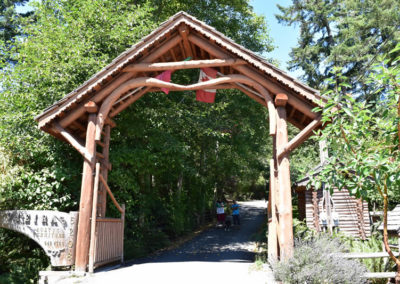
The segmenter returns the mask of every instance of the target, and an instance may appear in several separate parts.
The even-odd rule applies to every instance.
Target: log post
[[[78,226],[75,263],[75,270],[80,271],[85,271],[88,264],[88,259],[89,255],[91,218],[93,197],[94,176],[95,160],[90,161],[84,160],[82,179]],[[95,129],[97,107],[95,103],[90,102],[85,105],[86,110],[89,112],[85,147],[89,154],[95,157],[96,148],[95,139],[95,135],[96,127]]]
[[[270,162],[270,181],[269,208],[270,212],[268,227],[268,261],[271,263],[278,260],[280,251],[279,252],[280,244],[279,246],[280,241],[278,231],[279,222],[277,213],[277,205],[279,204],[278,187],[277,155],[278,153],[276,141],[276,130],[277,124],[276,120],[270,121],[270,129],[275,128],[272,135],[273,149],[273,156]],[[276,116],[276,110],[273,115]]]
[[[108,124],[106,124],[105,127],[104,145],[102,153],[104,157],[103,166],[101,169],[101,174],[106,182],[108,178],[109,151],[111,126]],[[106,190],[103,184],[102,183],[100,187],[99,198],[100,196],[99,205],[100,211],[97,212],[99,216],[104,218],[106,213],[107,195]]]
[[[280,248],[280,259],[285,260],[289,258],[293,255],[293,231],[292,208],[291,192],[290,171],[290,167],[288,153],[279,158],[276,153],[277,168],[278,170],[278,197],[279,201],[278,204],[279,228],[278,228],[280,238],[279,242]],[[275,103],[277,110],[277,121],[276,142],[276,146],[278,153],[283,151],[288,142],[287,119],[285,107],[288,101],[288,95],[279,93],[275,99]]]
[[[93,273],[94,271],[95,252],[96,238],[96,225],[97,207],[99,183],[100,167],[100,163],[96,163],[95,172],[95,179],[94,183],[93,200],[92,212],[91,221],[91,235],[90,239],[89,260],[89,273]]]
[[[278,259],[278,248],[277,229],[276,206],[276,179],[275,174],[276,172],[274,164],[275,162],[273,158],[270,162],[270,189],[269,193],[268,212],[268,261],[271,263]]]

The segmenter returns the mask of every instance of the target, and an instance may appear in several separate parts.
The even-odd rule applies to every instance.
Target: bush
[[[365,279],[361,278],[367,269],[360,263],[354,260],[349,260],[337,257],[335,253],[345,252],[346,248],[337,238],[332,238],[326,235],[322,235],[307,241],[300,240],[296,242],[293,257],[286,261],[277,262],[272,264],[274,269],[274,274],[277,280],[283,281],[283,283],[301,283],[314,284],[327,283],[366,283]]]
[[[367,240],[363,240],[357,239],[353,237],[347,236],[340,236],[343,243],[349,248],[350,252],[365,253],[378,252],[385,251],[382,247],[383,237],[381,233],[377,231],[373,231],[371,235]],[[363,263],[369,272],[385,272],[396,271],[396,267],[394,262],[388,258],[367,258],[363,259],[360,259],[360,262]],[[376,284],[380,284],[387,283],[387,279],[374,279],[369,282]],[[397,240],[397,238],[393,239],[389,239],[390,243],[395,243]]]

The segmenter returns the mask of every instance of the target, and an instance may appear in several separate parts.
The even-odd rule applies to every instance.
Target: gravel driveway
[[[129,262],[126,266],[112,269],[104,269],[82,279],[75,279],[74,283],[113,283],[117,284],[128,283],[172,283],[177,284],[182,283],[186,284],[193,283],[205,284],[220,283],[253,283],[257,284],[274,283],[271,271],[267,266],[260,270],[255,270],[254,260],[256,248],[253,235],[256,234],[263,222],[266,222],[266,209],[267,203],[263,201],[239,202],[241,209],[241,228],[231,228],[228,232],[221,228],[213,227],[201,233],[178,248],[147,258]]]

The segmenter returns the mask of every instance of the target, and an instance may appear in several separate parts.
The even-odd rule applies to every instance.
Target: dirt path
[[[153,257],[134,261],[127,266],[109,270],[98,271],[93,275],[75,283],[145,283],[182,283],[186,284],[193,283],[234,283],[268,283],[274,283],[271,271],[266,267],[262,270],[256,271],[253,263],[255,255],[255,248],[254,235],[265,221],[266,201],[241,202],[241,225],[240,229],[231,228],[228,232],[221,228],[211,228],[200,234],[180,247],[160,254]]]

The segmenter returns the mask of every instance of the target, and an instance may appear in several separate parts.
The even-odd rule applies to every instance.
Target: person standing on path
[[[232,211],[233,223],[235,225],[240,225],[240,221],[239,206],[235,200],[233,200],[233,204],[231,206]]]
[[[225,220],[225,216],[224,205],[219,199],[216,204],[217,220],[220,225],[224,224]]]

